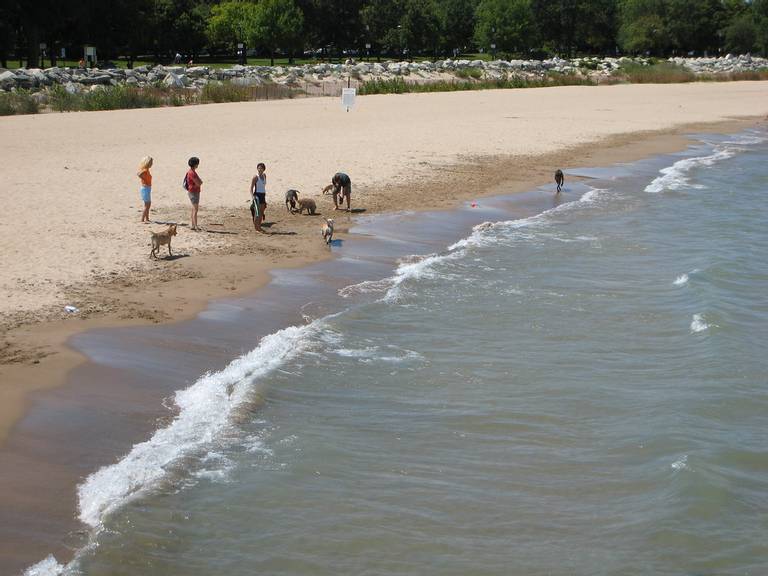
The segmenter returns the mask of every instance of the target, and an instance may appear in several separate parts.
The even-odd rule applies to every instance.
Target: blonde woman
[[[152,177],[150,170],[153,164],[153,158],[149,156],[145,156],[140,163],[137,175],[141,183],[140,193],[144,206],[141,223],[150,223],[149,215],[151,203],[151,195]]]

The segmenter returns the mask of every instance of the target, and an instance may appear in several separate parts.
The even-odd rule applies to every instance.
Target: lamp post
[[[492,42],[490,46],[492,53],[492,59],[495,60],[496,58],[496,28],[492,26]]]

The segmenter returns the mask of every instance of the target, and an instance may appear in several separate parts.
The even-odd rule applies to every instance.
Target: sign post
[[[350,108],[354,107],[355,100],[356,94],[356,88],[342,88],[342,105],[349,113]]]

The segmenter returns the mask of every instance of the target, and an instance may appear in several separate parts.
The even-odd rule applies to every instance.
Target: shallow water
[[[768,336],[768,282],[767,133],[753,130],[734,136],[705,135],[686,152],[613,168],[570,171],[592,178],[585,187],[569,181],[562,203],[553,201],[550,187],[513,198],[490,200],[451,215],[402,215],[363,219],[357,231],[372,238],[338,246],[342,259],[313,268],[313,274],[333,279],[319,291],[302,271],[281,272],[267,292],[294,291],[305,322],[271,335],[222,371],[206,375],[174,397],[181,413],[118,463],[95,473],[80,486],[81,518],[93,527],[90,543],[63,572],[92,575],[486,574],[491,575],[763,574],[768,568],[768,360],[761,349]],[[200,320],[207,322],[206,343],[224,357],[246,341],[248,298],[215,305]],[[101,336],[89,351],[116,366],[132,364],[129,348],[119,356]],[[39,573],[56,573],[63,568],[50,559],[36,567]],[[481,219],[499,222],[470,230]]]

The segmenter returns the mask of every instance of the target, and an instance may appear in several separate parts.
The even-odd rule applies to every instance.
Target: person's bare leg
[[[191,217],[192,229],[194,230],[198,230],[197,219],[199,204],[193,204],[192,207]]]
[[[144,208],[141,221],[144,222],[149,222],[149,215],[151,203],[149,202],[145,202],[144,204]]]

